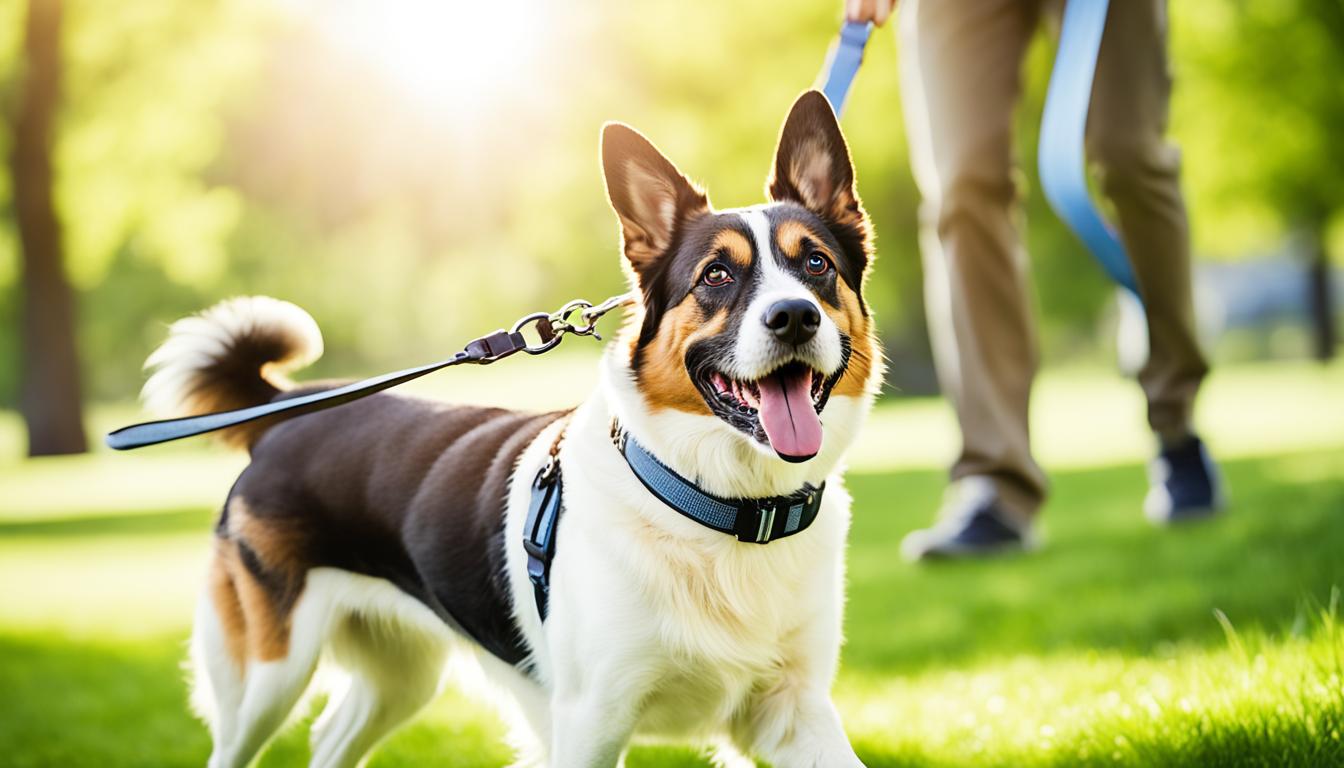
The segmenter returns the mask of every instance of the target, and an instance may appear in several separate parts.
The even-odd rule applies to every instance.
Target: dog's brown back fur
[[[386,579],[427,606],[501,659],[517,664],[529,653],[518,638],[510,612],[512,602],[505,582],[503,530],[508,481],[522,449],[564,412],[529,414],[491,408],[451,406],[382,393],[345,406],[275,425],[252,446],[252,461],[234,484],[216,531],[218,539],[211,568],[211,594],[224,627],[230,652],[261,660],[280,658],[287,652],[289,614],[301,594],[308,570],[326,566]]]

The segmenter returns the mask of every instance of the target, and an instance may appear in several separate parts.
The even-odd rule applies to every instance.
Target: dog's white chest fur
[[[729,542],[728,552],[700,552],[666,559],[670,583],[651,585],[661,617],[660,631],[662,662],[676,671],[665,677],[649,700],[642,730],[658,733],[722,728],[741,710],[753,693],[777,683],[787,675],[800,654],[826,652],[800,644],[799,629],[824,615],[829,596],[817,588],[832,581],[828,572],[840,567],[812,547],[800,545],[785,553],[790,541],[778,541],[768,553],[764,547]],[[818,525],[829,527],[846,523],[847,510],[831,507],[832,519]]]
[[[778,541],[767,547],[742,543],[722,534],[711,540],[673,540],[650,526],[616,534],[603,545],[617,545],[603,573],[619,573],[640,604],[621,602],[622,611],[611,618],[634,629],[640,640],[628,646],[630,673],[657,676],[644,697],[639,732],[671,736],[724,728],[752,692],[785,673],[800,625],[815,617],[821,595],[809,594],[809,578],[827,581],[826,570],[839,564],[826,562],[811,542]],[[584,568],[604,555],[580,544],[570,565]],[[576,612],[590,617],[601,606],[587,605],[580,595]],[[846,511],[832,508],[832,518],[821,525],[832,528]]]

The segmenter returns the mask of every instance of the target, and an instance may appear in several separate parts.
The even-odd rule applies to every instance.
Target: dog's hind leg
[[[395,605],[412,599],[400,594],[382,600],[378,609],[366,612],[355,607],[334,625],[330,646],[333,660],[349,674],[347,685],[332,697],[313,729],[312,768],[354,768],[367,752],[392,731],[414,715],[437,694],[449,649],[443,637],[399,618]],[[417,604],[412,610],[425,610]]]
[[[279,576],[258,571],[256,563],[247,563],[248,554],[236,559],[245,563],[244,567],[231,569],[245,621],[247,645],[241,695],[228,742],[217,744],[210,768],[246,768],[284,722],[308,686],[331,627],[332,597],[298,579],[297,585],[282,586]],[[284,597],[291,592],[297,597]]]
[[[207,586],[198,604],[190,645],[190,664],[192,675],[192,704],[195,711],[207,723],[215,750],[209,764],[214,768],[223,758],[223,753],[232,740],[243,692],[243,667],[245,655],[244,625],[237,592],[217,550],[209,565]]]

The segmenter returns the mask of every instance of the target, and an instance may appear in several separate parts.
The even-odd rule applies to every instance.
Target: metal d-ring
[[[557,331],[550,313],[539,312],[527,315],[519,319],[511,328],[511,333],[519,333],[530,324],[534,326],[541,341],[539,345],[526,344],[522,350],[532,355],[538,355],[548,351],[559,344],[563,334]]]

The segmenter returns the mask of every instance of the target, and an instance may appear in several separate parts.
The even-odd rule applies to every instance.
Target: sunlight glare
[[[451,113],[484,109],[493,101],[525,88],[539,61],[544,42],[546,5],[540,0],[515,0],[507,4],[453,0],[290,0],[311,23],[336,46],[358,57],[420,108]]]

